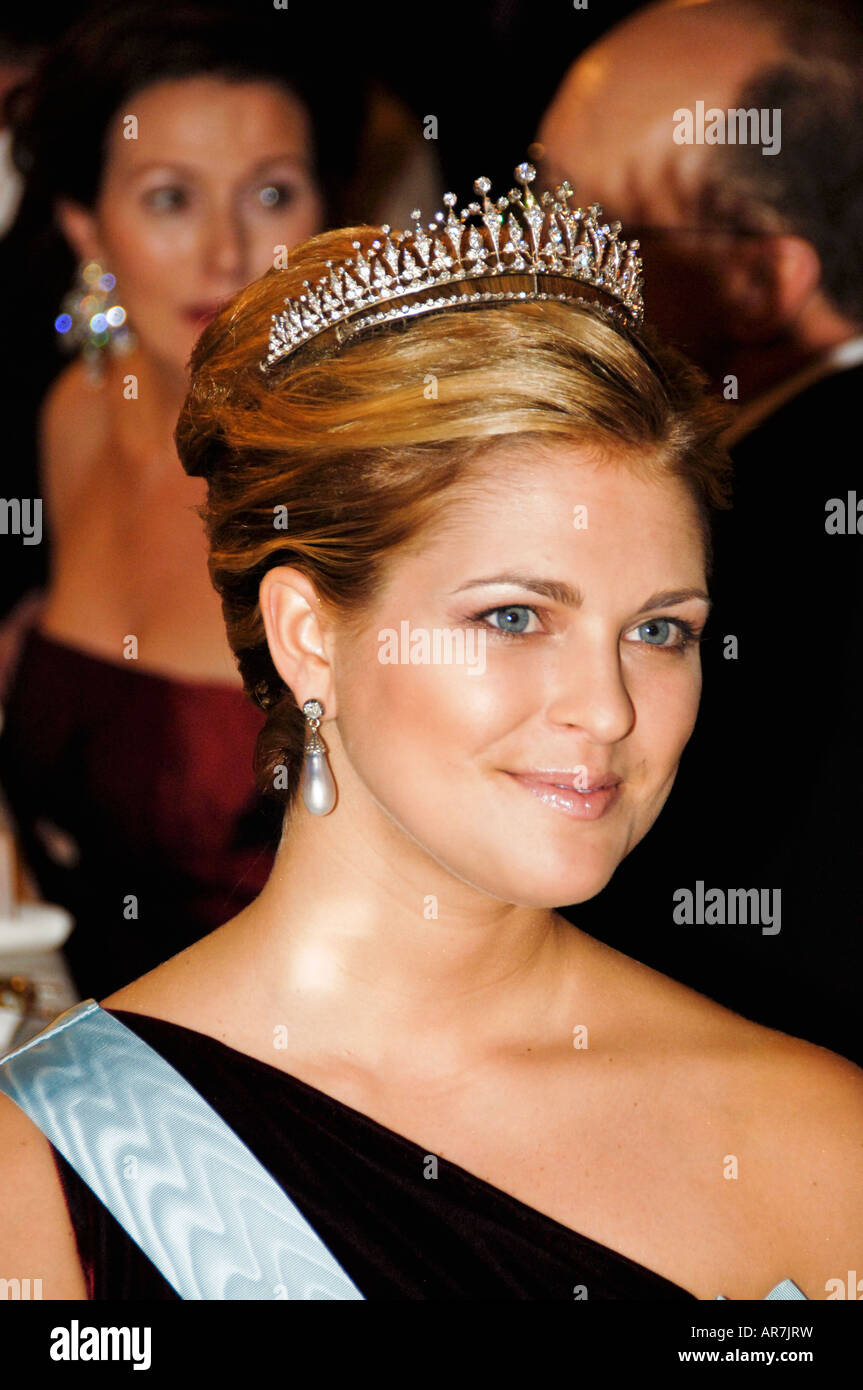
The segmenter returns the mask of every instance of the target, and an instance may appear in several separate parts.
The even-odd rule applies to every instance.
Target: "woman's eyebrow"
[[[677,590],[660,591],[651,596],[638,611],[640,612],[655,608],[674,606],[693,599],[700,600],[706,603],[708,608],[712,607],[712,602],[706,591],[697,587],[691,587]]]
[[[162,160],[150,159],[137,164],[129,171],[130,177],[136,177],[157,171],[169,174],[178,173],[185,177],[195,177],[199,172],[199,168],[182,157],[165,156]],[[274,164],[290,164],[301,169],[306,169],[311,166],[308,157],[300,153],[283,150],[264,157],[256,161],[249,171],[252,176]]]
[[[566,606],[577,608],[584,603],[583,593],[564,581],[554,581],[513,573],[505,573],[494,576],[472,579],[452,592],[457,593],[469,588],[505,584],[532,590]],[[636,611],[640,612],[659,607],[674,606],[693,599],[701,600],[711,606],[711,600],[703,589],[695,587],[661,591],[650,596]]]
[[[579,607],[583,604],[583,594],[565,582],[545,580],[540,578],[513,573],[505,573],[494,576],[472,579],[451,592],[458,593],[469,588],[496,585],[509,585],[533,590],[566,606]]]

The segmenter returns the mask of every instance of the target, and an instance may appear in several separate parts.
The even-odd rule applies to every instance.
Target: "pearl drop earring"
[[[318,700],[310,699],[305,702],[302,708],[307,721],[301,788],[304,804],[311,813],[317,815],[326,815],[334,808],[336,797],[336,788],[328,760],[326,747],[318,731],[324,707]]]

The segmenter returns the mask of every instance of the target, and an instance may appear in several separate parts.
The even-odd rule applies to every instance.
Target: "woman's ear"
[[[83,206],[69,199],[59,199],[55,204],[55,219],[69,245],[79,262],[97,261],[102,263],[104,258],[94,214]]]
[[[311,582],[297,569],[287,566],[275,566],[264,575],[259,590],[259,602],[271,658],[281,678],[291,690],[300,709],[307,699],[319,699],[324,708],[325,722],[337,714],[330,656],[330,626],[325,620],[321,603]]]
[[[818,288],[821,278],[821,264],[815,248],[802,237],[782,234],[762,238],[742,239],[727,279],[734,313],[736,334],[741,340],[755,342],[768,340],[788,330]]]

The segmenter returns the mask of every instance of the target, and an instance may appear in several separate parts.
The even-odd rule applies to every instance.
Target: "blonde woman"
[[[283,798],[286,826],[268,885],[228,924],[89,1010],[178,1077],[145,1092],[157,1101],[190,1085],[309,1225],[337,1297],[428,1299],[762,1299],[769,1294],[816,1299],[860,1257],[861,1072],[826,1051],[754,1024],[587,936],[555,910],[595,895],[660,814],[697,715],[701,682],[698,641],[709,613],[709,511],[727,498],[727,461],[716,439],[723,422],[689,367],[640,328],[638,269],[613,230],[583,214],[584,245],[553,275],[553,256],[503,260],[474,215],[486,256],[447,269],[423,230],[391,243],[385,229],[348,229],[313,238],[295,252],[290,269],[256,281],[212,322],[198,345],[177,443],[187,471],[207,476],[210,565],[245,688],[268,713],[257,755],[261,786]],[[45,1298],[182,1297],[79,1175],[98,1147],[95,1135],[67,1161],[45,1135],[65,1128],[59,1100],[46,1119],[34,1098],[45,1073],[38,1042],[1,1065],[0,1193],[0,1275],[23,1264],[46,1271]],[[115,1182],[120,1202],[141,1201],[168,1235],[219,1190],[189,1154],[172,1227],[176,1164],[163,1183]],[[75,1068],[69,1051],[51,1086],[75,1072],[74,1110],[87,1088],[144,1127],[144,1092],[99,1069]],[[310,295],[362,280],[361,267],[376,268],[359,300],[318,319]],[[120,1127],[117,1154],[144,1154],[146,1135]],[[283,1282],[243,1296],[229,1277],[215,1296],[284,1297]],[[394,243],[399,267],[425,265],[419,284],[384,268]],[[69,1048],[75,1020],[47,1041]],[[509,209],[524,218],[538,206],[528,195]]]

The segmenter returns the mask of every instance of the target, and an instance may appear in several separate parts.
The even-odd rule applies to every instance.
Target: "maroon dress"
[[[46,900],[65,906],[77,922],[65,951],[81,996],[101,998],[163,962],[240,911],[261,890],[269,874],[280,830],[280,809],[255,793],[251,757],[264,716],[240,690],[214,682],[187,681],[142,671],[135,661],[112,662],[48,637],[32,626],[24,638],[5,698],[0,743],[0,784],[19,833],[22,851]]]

